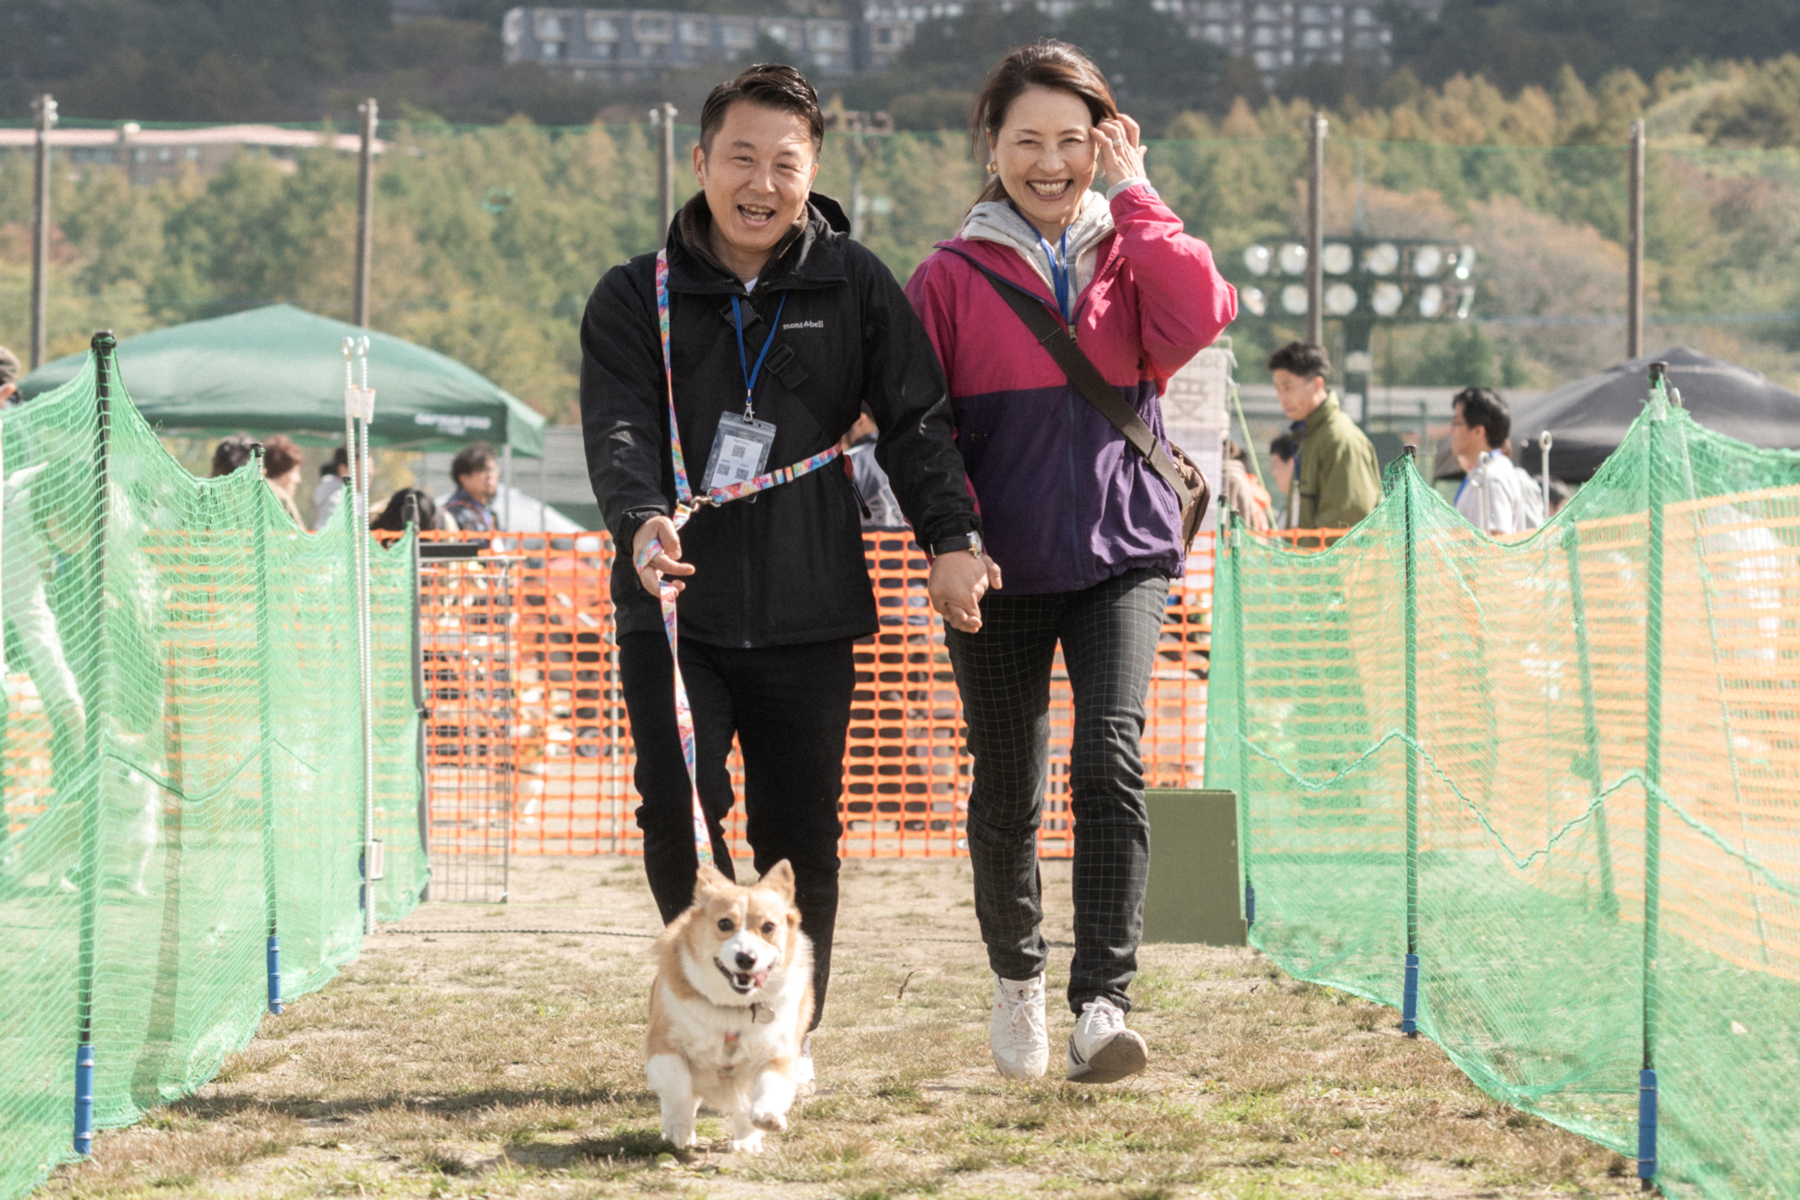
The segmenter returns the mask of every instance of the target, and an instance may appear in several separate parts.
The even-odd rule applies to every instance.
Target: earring
[[[989,175],[993,175],[997,174],[997,164],[991,159],[986,165],[986,170]]]

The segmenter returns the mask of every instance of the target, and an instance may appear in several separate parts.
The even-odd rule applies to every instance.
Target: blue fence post
[[[262,857],[265,880],[265,905],[267,993],[267,1011],[279,1015],[283,1010],[280,974],[275,798],[276,786],[274,751],[275,741],[273,682],[270,669],[273,658],[268,571],[268,530],[271,501],[259,487],[252,517],[255,524],[252,550],[257,583],[256,608],[260,764]],[[260,446],[256,449],[256,463],[261,472],[263,452]]]
[[[77,968],[77,1005],[78,1027],[73,1124],[73,1150],[84,1157],[92,1151],[95,1055],[93,1043],[93,1014],[97,964],[97,936],[100,820],[105,774],[96,770],[90,796],[84,797],[80,828],[81,888]],[[97,702],[89,705],[84,744],[88,762],[100,762],[105,723],[106,672],[110,661],[105,644],[105,614],[103,600],[109,504],[110,403],[116,341],[110,331],[97,331],[90,342],[96,370],[94,538],[90,553],[95,653],[87,682]]]
[[[1647,487],[1648,529],[1646,580],[1645,893],[1642,969],[1642,1065],[1639,1095],[1639,1139],[1637,1173],[1645,1190],[1652,1188],[1657,1164],[1656,1135],[1657,1104],[1656,1049],[1659,1002],[1658,969],[1660,910],[1660,829],[1663,605],[1664,599],[1664,503],[1668,424],[1667,364],[1657,362],[1650,365],[1651,394],[1648,403],[1648,456]]]
[[[1417,473],[1414,447],[1409,446],[1400,467],[1401,483],[1399,494],[1404,510],[1404,661],[1406,794],[1405,831],[1406,945],[1403,986],[1402,1031],[1409,1037],[1417,1038],[1419,964],[1418,875],[1419,812],[1418,688],[1417,673],[1417,577],[1415,520]]]

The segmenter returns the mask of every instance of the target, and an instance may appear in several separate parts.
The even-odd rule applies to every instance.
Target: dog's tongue
[[[761,988],[766,984],[769,974],[769,970],[765,970],[755,974],[751,977],[754,988]]]

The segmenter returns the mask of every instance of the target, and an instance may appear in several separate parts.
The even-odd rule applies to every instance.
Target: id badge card
[[[709,492],[736,484],[747,482],[764,472],[776,434],[776,425],[734,413],[727,413],[721,417],[706,470],[704,489]]]

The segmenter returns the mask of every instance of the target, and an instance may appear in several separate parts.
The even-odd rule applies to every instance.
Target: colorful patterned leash
[[[839,445],[789,466],[695,496],[689,484],[679,435],[673,393],[667,253],[658,251],[655,272],[657,314],[664,367],[670,429],[671,453],[677,500],[673,523],[679,532],[701,506],[717,506],[795,480],[840,457]],[[709,831],[698,791],[694,726],[690,702],[679,662],[676,599],[678,590],[665,578],[659,588],[662,618],[673,661],[676,714],[684,758],[690,780],[691,808],[696,851],[700,865],[711,865],[714,861]],[[660,539],[651,539],[633,562],[636,572],[640,574],[663,549]]]

